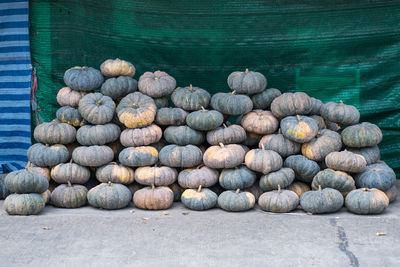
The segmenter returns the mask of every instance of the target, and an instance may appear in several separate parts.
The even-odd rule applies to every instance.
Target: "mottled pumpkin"
[[[131,147],[146,146],[151,144],[156,143],[161,139],[162,135],[162,131],[160,127],[155,124],[151,124],[147,126],[142,128],[128,129],[123,130],[120,136],[120,141],[123,146],[127,147]]]
[[[4,199],[11,193],[6,186],[4,180],[5,180],[5,176],[0,176],[0,199]]]
[[[162,108],[157,110],[155,121],[158,125],[168,126],[170,125],[175,126],[184,125],[186,122],[186,118],[189,113],[184,110],[180,108],[176,108],[166,107],[167,108]]]
[[[219,177],[219,184],[225,189],[231,190],[240,189],[244,189],[252,186],[256,180],[257,178],[256,173],[249,169],[245,166],[244,165],[240,165],[240,166],[234,168],[228,169],[223,169]]]
[[[141,209],[154,210],[160,210],[167,209],[171,207],[173,203],[174,197],[172,190],[168,187],[163,186],[155,188],[153,184],[151,187],[145,187],[139,190],[134,194],[133,199],[135,206]]]
[[[359,173],[354,176],[355,181],[358,188],[375,188],[380,190],[385,191],[389,189],[394,185],[396,180],[396,176],[394,172],[390,167],[385,164],[380,163],[376,163],[367,166],[363,172]]]
[[[283,135],[284,134],[279,133],[277,134],[272,134],[263,136],[259,142],[259,147],[260,149],[263,145],[266,150],[272,150],[278,153],[280,156],[285,157],[299,153],[301,148],[301,144],[294,142],[287,138]]]
[[[100,88],[104,80],[102,75],[99,70],[89,67],[84,66],[82,67],[77,66],[67,70],[64,74],[64,81],[66,85],[74,90],[81,91],[91,91]]]
[[[347,125],[351,125],[356,124],[358,123],[360,118],[360,114],[356,107],[355,107],[351,105],[345,105],[341,100],[339,104],[333,102],[329,102],[322,105],[320,111],[321,115],[323,118],[335,123]]]
[[[28,194],[12,194],[7,197],[4,202],[3,207],[9,215],[37,215],[43,210],[45,206],[45,202],[41,194],[33,193]]]
[[[69,163],[61,163],[55,166],[51,169],[51,178],[56,182],[60,184],[65,184],[69,181],[73,184],[84,184],[89,181],[90,175],[90,170],[86,167],[71,162]]]
[[[169,145],[164,147],[160,150],[159,157],[160,163],[166,166],[173,167],[189,168],[197,166],[201,164],[203,159],[203,154],[201,150],[197,147],[192,145],[181,146],[175,145]]]
[[[184,189],[176,182],[169,186],[169,188],[173,191],[174,197],[174,202],[177,202],[181,200],[181,196],[185,189]]]
[[[79,144],[87,146],[94,145],[102,145],[116,141],[119,137],[121,132],[120,127],[115,124],[111,123],[100,125],[85,125],[79,128],[76,135],[76,138]]]
[[[218,199],[218,206],[222,209],[228,211],[238,212],[239,211],[245,211],[253,208],[255,204],[255,196],[248,192],[240,192],[240,188],[235,191],[230,191],[232,190],[222,192],[219,196]]]
[[[181,200],[184,206],[192,210],[198,210],[198,211],[211,209],[212,208],[216,206],[218,198],[218,195],[209,189],[205,188],[201,188],[201,186],[197,189],[187,189],[182,193]]]
[[[328,154],[325,159],[325,164],[326,162],[327,167],[335,170],[339,170],[354,173],[358,173],[363,171],[366,167],[367,163],[364,157],[358,154],[348,151],[344,150],[346,151],[337,152],[333,152]]]
[[[204,133],[193,129],[188,126],[170,126],[165,129],[164,133],[164,137],[167,142],[179,145],[183,145],[182,146],[191,144],[194,145],[200,145],[205,142],[205,137]]]
[[[78,208],[87,204],[87,195],[88,191],[86,187],[82,185],[72,185],[69,181],[68,184],[62,184],[55,188],[52,193],[51,200],[51,204],[57,207],[62,208]]]
[[[232,144],[224,145],[222,143],[218,146],[212,146],[207,149],[204,154],[203,159],[204,164],[209,167],[217,169],[222,168],[232,168],[237,166],[243,163],[245,155],[246,154],[244,150],[241,146],[236,144]]]
[[[46,177],[36,172],[33,172],[26,169],[22,169],[24,170],[14,171],[10,173],[5,177],[4,182],[8,190],[14,193],[37,193],[41,194],[47,190],[49,186],[49,183]]]
[[[350,126],[344,129],[341,134],[342,136],[342,140],[345,145],[349,147],[353,147],[358,148],[374,146],[380,143],[382,140],[383,135],[379,127],[374,124],[367,122],[363,122],[363,123]]]
[[[51,200],[51,194],[50,190],[47,190],[41,194],[42,197],[45,203],[45,205],[49,204]]]
[[[220,112],[213,110],[205,110],[202,106],[202,110],[191,112],[186,118],[186,122],[188,126],[196,130],[205,131],[206,131],[212,130],[222,125],[224,119],[222,114]]]
[[[49,167],[54,166],[60,163],[67,162],[70,157],[69,153],[66,147],[63,145],[58,144],[50,146],[44,145],[40,143],[36,143],[29,148],[27,154],[28,160],[37,166],[42,167]]]
[[[322,101],[313,97],[310,98],[312,102],[312,108],[310,112],[309,111],[308,115],[320,115],[320,110],[322,105],[323,105]]]
[[[261,209],[265,211],[277,213],[285,213],[290,212],[296,209],[299,204],[299,199],[298,195],[294,192],[290,190],[282,190],[279,185],[278,190],[269,191],[261,195],[258,201],[258,204]]]
[[[389,203],[394,202],[396,200],[397,196],[398,192],[397,194],[397,189],[395,185],[393,186],[392,187],[385,191],[384,192],[387,196],[389,200]]]
[[[309,183],[312,182],[313,178],[320,170],[320,168],[318,164],[314,161],[310,160],[305,157],[301,155],[292,155],[285,159],[284,164],[285,167],[288,167],[294,170],[296,179],[300,180],[301,181]]]
[[[176,80],[165,72],[161,71],[155,71],[154,73],[150,72],[145,72],[139,79],[138,88],[140,92],[154,98],[158,98],[172,93],[176,86]]]
[[[86,122],[81,115],[78,109],[68,106],[64,106],[60,108],[59,108],[56,113],[56,117],[60,122],[69,124],[76,127],[86,124]]]
[[[248,132],[252,132],[258,134],[270,134],[274,132],[278,129],[279,125],[278,121],[273,115],[270,111],[258,110],[252,110],[254,111],[248,113],[242,117],[241,124],[246,131]]]
[[[157,109],[153,99],[148,96],[138,92],[133,93],[129,94],[121,100],[117,107],[117,112],[119,120],[128,128],[137,128],[146,126],[150,124],[154,121]]]
[[[312,99],[305,93],[301,92],[297,92],[295,93],[285,93],[277,97],[272,101],[271,106],[271,111],[274,115],[276,117],[280,119],[288,116],[301,115],[305,115],[310,113],[313,107]]]
[[[253,149],[246,153],[245,158],[245,164],[249,169],[266,174],[281,169],[283,162],[282,157],[276,152],[272,150],[264,150],[263,146],[262,149]]]
[[[355,182],[351,176],[346,173],[341,171],[337,171],[330,169],[326,169],[317,173],[313,179],[312,184],[313,191],[318,189],[320,185],[322,189],[325,188],[332,188],[337,190],[341,192],[345,196],[352,190],[356,189]]]
[[[81,98],[86,95],[86,92],[78,91],[76,91],[72,89],[69,87],[62,87],[58,92],[56,97],[57,101],[60,106],[66,106],[77,107]]]
[[[236,91],[239,94],[256,94],[261,92],[265,89],[267,84],[267,80],[264,75],[258,72],[249,71],[247,68],[244,72],[237,71],[233,72],[228,76],[227,81],[228,85],[232,91]]]
[[[280,121],[280,127],[283,135],[287,138],[295,142],[300,143],[306,143],[310,141],[317,135],[318,131],[318,125],[314,119],[305,116],[301,116],[297,115],[298,116],[292,116],[286,117]]]
[[[111,98],[100,93],[91,93],[86,95],[80,100],[79,105],[79,111],[82,117],[87,121],[92,124],[104,124],[109,122],[113,119],[115,110],[115,103]]]
[[[342,145],[341,138],[340,134],[330,130],[325,129],[319,131],[316,137],[309,142],[303,144],[301,150],[303,155],[309,159],[315,161],[323,161],[327,155],[331,153],[331,152],[340,151]]]
[[[295,174],[293,170],[290,168],[283,168],[279,170],[262,176],[259,182],[259,184],[260,188],[264,191],[271,191],[280,188],[284,188],[288,186],[293,182],[295,178]]]
[[[124,185],[115,183],[108,182],[110,183],[103,183],[89,190],[87,194],[88,203],[93,207],[105,209],[109,210],[120,209],[128,206],[131,201],[132,197],[131,191]]]
[[[156,98],[153,99],[158,110],[159,109],[169,107],[169,100],[167,96],[162,96],[164,97]]]
[[[36,166],[30,162],[28,162],[25,168],[29,171],[31,172],[35,172],[42,175],[46,177],[46,179],[50,182],[51,177],[50,174],[50,169],[46,167],[40,167]]]
[[[360,189],[354,190],[347,195],[345,201],[345,205],[348,210],[353,213],[358,214],[364,215],[369,214],[382,214],[389,205],[389,200],[386,194],[380,190],[375,188],[370,189],[368,188],[362,188]]]
[[[324,120],[326,125],[326,128],[330,130],[338,132],[340,129],[341,131],[341,126],[339,124],[326,120]]]
[[[207,133],[207,142],[212,145],[217,145],[220,143],[224,144],[228,144],[241,143],[245,141],[246,137],[246,131],[239,125],[231,125],[227,126],[226,124],[222,124],[224,125],[208,132]]]
[[[317,122],[318,128],[320,130],[322,130],[327,128],[325,121],[321,116],[316,115],[313,115],[309,117],[313,119]]]
[[[253,108],[256,109],[264,109],[264,110],[269,108],[271,104],[274,99],[281,95],[281,91],[275,88],[270,88],[265,90],[260,93],[252,95],[251,98],[251,99],[253,103]]]
[[[119,76],[121,77],[107,79],[102,85],[100,91],[103,95],[108,96],[114,100],[117,100],[127,95],[136,91],[137,91],[138,86],[138,82],[134,79],[130,77],[126,76]]]
[[[48,144],[67,144],[71,143],[75,141],[76,133],[76,129],[72,126],[66,123],[61,123],[55,120],[51,122],[47,123],[42,123],[36,126],[34,133],[34,137],[36,141],[41,143]]]
[[[159,153],[158,152],[154,147],[148,146],[140,146],[138,147],[129,147],[122,150],[119,155],[119,161],[123,164],[127,166],[133,167],[148,166],[155,164],[158,160]]]
[[[253,103],[250,98],[246,95],[239,95],[234,91],[231,93],[218,93],[212,96],[211,100],[211,104],[212,108],[226,115],[238,115],[245,114],[249,112],[253,109]]]
[[[115,59],[108,59],[101,64],[100,69],[102,74],[107,77],[127,76],[132,77],[134,76],[136,70],[132,63],[131,63],[127,61],[117,58]]]
[[[121,164],[119,164],[115,162],[111,162],[106,165],[102,166],[96,170],[96,179],[102,183],[106,183],[110,182],[114,183],[129,184],[133,183],[135,179],[135,174],[134,170]]]
[[[176,88],[171,95],[171,99],[174,105],[187,111],[193,111],[201,109],[201,107],[207,108],[209,104],[211,96],[207,91],[201,88],[191,86],[180,88]]]
[[[349,148],[351,147],[345,148],[349,151],[359,155],[363,156],[367,163],[367,165],[369,165],[375,163],[379,160],[380,160],[380,151],[378,146],[376,144],[375,146],[362,148]]]
[[[106,164],[112,161],[114,157],[114,154],[111,148],[105,145],[100,146],[94,145],[96,146],[84,146],[78,147],[73,151],[72,156],[73,161],[83,166],[94,167],[98,167]]]
[[[151,167],[140,167],[136,169],[135,174],[135,181],[140,184],[145,185],[166,186],[173,184],[176,181],[178,174],[177,170],[174,168],[163,166],[157,167],[159,166],[155,166]]]
[[[342,208],[344,203],[344,199],[342,195],[338,190],[330,188],[321,189],[319,186],[319,189],[315,191],[310,191],[303,193],[300,199],[300,205],[304,211],[309,212],[313,214],[330,213],[336,212]]]
[[[181,187],[186,189],[189,188],[194,189],[200,187],[198,186],[206,187],[210,187],[214,185],[218,182],[218,171],[210,168],[209,167],[200,165],[196,168],[190,169],[185,169],[180,172],[178,176],[178,182]]]
[[[307,184],[300,182],[295,182],[293,183],[287,187],[285,188],[288,190],[290,190],[296,193],[298,196],[300,198],[302,194],[306,192],[311,190],[310,186]]]

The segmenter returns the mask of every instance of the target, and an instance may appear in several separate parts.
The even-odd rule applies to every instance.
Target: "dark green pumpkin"
[[[287,138],[283,135],[283,134],[280,133],[276,134],[272,134],[263,136],[259,142],[259,147],[264,146],[266,150],[272,150],[278,153],[280,156],[285,157],[299,153],[301,148],[301,144],[294,142]]]
[[[378,189],[372,188],[373,189],[364,188],[354,190],[347,195],[345,201],[345,205],[348,210],[353,213],[364,215],[369,214],[379,214],[384,212],[389,205],[389,200],[385,193]]]
[[[253,149],[246,153],[245,158],[245,164],[249,169],[266,174],[278,170],[282,167],[283,161],[281,156],[277,152],[270,150],[265,150],[262,146],[262,149]]]
[[[102,145],[113,142],[119,139],[121,132],[120,127],[117,125],[112,123],[108,123],[103,125],[85,125],[79,128],[76,135],[76,138],[79,144],[86,146],[95,145]]]
[[[224,120],[223,116],[220,112],[213,110],[205,110],[203,107],[202,110],[195,111],[189,114],[186,118],[186,122],[188,126],[196,130],[203,131],[209,131],[214,129],[218,127],[222,124]]]
[[[351,105],[345,105],[341,100],[339,104],[333,102],[329,102],[322,105],[320,111],[321,115],[323,118],[335,123],[347,125],[351,125],[356,124],[358,123],[360,118],[360,114],[356,107],[355,107]]]
[[[244,189],[252,186],[256,180],[257,177],[255,172],[252,171],[245,166],[244,165],[240,165],[240,166],[234,168],[228,169],[223,169],[219,177],[219,184],[224,188],[229,190],[240,189]]]
[[[216,206],[218,198],[217,194],[212,191],[209,189],[205,188],[201,188],[201,186],[197,189],[187,189],[183,192],[181,197],[181,201],[185,206],[186,207],[192,210],[198,210],[198,211],[210,209]]]
[[[50,174],[52,179],[56,182],[60,184],[65,184],[68,182],[70,182],[74,184],[85,184],[90,178],[90,172],[89,168],[80,165],[72,162],[68,163],[61,163],[57,165],[52,168]]]
[[[87,123],[86,122],[81,115],[78,109],[73,107],[68,106],[64,106],[60,108],[59,108],[56,113],[56,117],[60,122],[69,124],[76,127],[81,126],[82,126]]]
[[[313,178],[320,170],[320,168],[318,164],[314,161],[310,160],[305,157],[301,155],[293,155],[285,159],[284,164],[285,167],[288,167],[294,170],[296,178],[297,179],[301,181],[309,183],[312,182]]]
[[[64,74],[64,81],[67,86],[75,90],[80,91],[91,91],[100,88],[104,80],[104,79],[100,71],[91,67],[82,66],[82,67],[77,66],[67,70]]]
[[[380,163],[376,163],[367,166],[363,172],[359,173],[354,176],[355,181],[358,188],[375,188],[380,190],[385,191],[389,189],[394,185],[396,180],[396,176],[394,172],[390,167],[385,164]]]
[[[128,206],[132,199],[132,195],[130,190],[124,185],[108,182],[110,183],[103,183],[89,190],[87,194],[88,203],[93,207],[111,210],[116,209],[120,209]]]
[[[280,125],[281,130],[283,135],[287,138],[295,142],[300,143],[305,143],[310,141],[317,135],[318,131],[318,126],[317,122],[313,119],[305,116],[301,116],[297,115],[298,116],[288,116],[281,120]]]
[[[116,78],[110,78],[108,79],[102,84],[100,92],[104,95],[111,97],[114,100],[124,97],[128,94],[137,91],[138,86],[138,82],[134,79],[128,76],[120,76]]]
[[[41,143],[48,144],[68,144],[74,142],[76,137],[76,129],[72,126],[66,123],[61,123],[55,120],[51,122],[47,123],[42,123],[37,126],[34,131],[34,137],[36,141]]]
[[[41,194],[33,193],[27,194],[12,194],[7,197],[4,202],[3,207],[9,215],[37,215],[43,210],[45,206],[45,202]]]
[[[224,125],[208,132],[207,133],[207,142],[211,145],[218,145],[219,143],[226,144],[241,143],[245,141],[246,137],[246,133],[244,129],[239,125],[231,125],[227,126],[226,124],[222,124]]]
[[[140,146],[138,147],[129,147],[122,150],[119,155],[119,162],[127,166],[133,167],[148,166],[155,164],[158,160],[158,156],[159,156],[158,152],[154,147],[148,146]]]
[[[247,68],[244,72],[237,71],[233,72],[228,76],[227,81],[228,85],[232,91],[236,91],[239,94],[256,94],[261,92],[265,89],[267,84],[267,80],[264,75],[258,72],[249,71]]]
[[[239,211],[245,211],[253,208],[255,204],[255,196],[248,192],[240,192],[240,188],[235,191],[225,191],[220,194],[218,198],[218,206],[222,209],[228,211],[238,212]]]
[[[332,188],[337,190],[341,192],[345,196],[352,190],[356,189],[354,180],[351,176],[346,173],[341,171],[337,171],[330,169],[326,169],[317,173],[312,182],[312,186],[313,190],[318,190],[320,185],[322,189],[325,188]]]
[[[174,90],[171,96],[171,99],[174,105],[187,111],[191,111],[200,110],[202,107],[207,108],[209,104],[211,96],[207,91],[201,88],[191,86],[181,88],[179,87]]]
[[[182,146],[174,145],[169,145],[164,147],[160,150],[159,157],[160,163],[166,166],[173,167],[189,168],[197,166],[202,163],[203,155],[202,151],[198,147],[191,145]]]
[[[258,201],[258,204],[261,209],[265,211],[277,213],[285,213],[290,212],[297,208],[299,204],[299,199],[298,195],[294,192],[289,190],[282,190],[279,186],[278,190],[275,190],[264,193],[261,195]]]
[[[170,125],[175,126],[184,125],[186,122],[186,118],[189,113],[184,110],[180,108],[176,108],[166,107],[165,108],[161,108],[157,110],[157,112],[155,120],[158,125],[168,126]]]
[[[87,195],[88,191],[86,187],[82,185],[73,185],[70,183],[66,184],[62,184],[55,188],[52,193],[51,198],[51,204],[57,207],[62,208],[78,208],[85,205],[87,202]]]
[[[80,100],[79,105],[79,112],[84,119],[88,122],[92,124],[104,124],[109,122],[113,120],[115,109],[115,103],[111,98],[100,93],[91,93],[86,95]]]
[[[168,126],[164,131],[164,137],[167,142],[179,145],[183,145],[182,146],[191,144],[194,145],[200,145],[205,141],[205,137],[204,133],[193,129],[188,126]]]
[[[114,153],[110,147],[105,145],[100,146],[94,145],[96,146],[84,146],[78,147],[73,151],[72,156],[73,161],[83,166],[92,167],[98,167],[106,164],[112,161],[114,157]]]
[[[54,166],[60,163],[67,162],[70,156],[68,149],[63,145],[55,144],[57,145],[47,146],[40,143],[36,143],[29,148],[27,154],[28,160],[37,166],[42,167],[50,166],[48,167]]]
[[[252,95],[251,98],[251,99],[253,103],[253,108],[256,109],[263,109],[265,110],[269,108],[273,100],[277,97],[281,95],[281,91],[275,88],[270,88],[265,90],[260,93]]]
[[[314,119],[317,123],[319,131],[320,130],[322,130],[327,128],[327,126],[324,119],[320,116],[316,115],[311,115],[310,118]]]
[[[169,106],[169,100],[167,96],[162,96],[164,97],[155,98],[153,99],[155,104],[157,108],[158,109],[165,108]]]
[[[364,157],[349,151],[344,150],[346,151],[336,152],[332,152],[327,155],[325,159],[325,164],[326,162],[327,167],[336,170],[340,170],[342,171],[354,173],[358,173],[364,171],[366,167],[367,163]]]
[[[0,199],[4,199],[11,193],[6,186],[4,180],[5,180],[5,176],[0,176]]]
[[[342,208],[344,203],[344,199],[342,195],[338,190],[330,188],[321,189],[321,187],[318,189],[320,190],[304,192],[300,198],[300,204],[304,211],[309,212],[313,214],[330,213],[336,212]]]
[[[377,125],[367,122],[363,122],[363,123],[350,126],[344,129],[341,134],[342,136],[342,140],[345,145],[349,147],[353,147],[358,148],[374,146],[378,144],[382,141],[383,136],[381,131]]]
[[[311,99],[306,93],[300,92],[294,93],[285,93],[274,99],[271,104],[271,110],[275,117],[279,118],[283,118],[288,116],[309,114],[313,108],[313,104]]]
[[[295,174],[293,170],[290,168],[283,168],[279,170],[262,176],[261,177],[259,184],[260,188],[264,191],[270,191],[275,189],[284,188],[288,186],[293,182],[295,178]]]
[[[349,151],[360,155],[364,157],[368,165],[375,163],[379,160],[380,160],[380,151],[378,146],[376,144],[375,146],[362,148],[349,148],[351,147],[345,148]]]
[[[340,151],[342,144],[341,138],[340,134],[330,130],[325,129],[319,131],[316,137],[310,140],[310,142],[303,144],[301,150],[303,155],[309,159],[315,161],[323,161],[328,154],[336,151]]]
[[[23,169],[25,170],[14,171],[10,173],[6,176],[4,181],[5,185],[8,189],[10,191],[14,193],[36,193],[40,194],[46,191],[49,187],[49,183],[46,177],[36,172],[30,171],[27,169]]]
[[[238,115],[245,114],[249,112],[253,109],[253,103],[250,98],[246,95],[237,95],[235,91],[231,93],[218,93],[212,96],[211,100],[211,104],[212,108],[226,115]]]
[[[312,108],[310,112],[309,111],[308,115],[320,115],[320,110],[322,105],[323,105],[322,101],[313,97],[311,97],[312,104]]]

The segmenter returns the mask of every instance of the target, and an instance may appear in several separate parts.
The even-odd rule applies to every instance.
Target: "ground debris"
[[[378,232],[377,231],[376,236],[386,236],[386,233],[384,232]]]
[[[169,212],[168,211],[164,211],[163,214],[165,215],[169,215]]]
[[[188,212],[182,212],[183,215],[188,215],[190,213]]]
[[[133,210],[128,211],[131,213],[135,213],[135,210],[131,209]]]
[[[45,230],[52,230],[52,227],[48,226],[43,226],[42,229]]]
[[[313,215],[313,213],[309,212],[307,212],[307,215]]]

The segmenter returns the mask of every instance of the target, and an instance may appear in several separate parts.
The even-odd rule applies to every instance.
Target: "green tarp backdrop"
[[[230,72],[247,68],[263,73],[268,78],[268,87],[274,87],[283,91],[303,91],[324,101],[342,101],[356,106],[360,109],[363,121],[375,122],[383,130],[384,139],[380,146],[383,159],[400,174],[400,1],[367,1],[363,0],[323,1],[254,1],[232,0],[206,1],[196,0],[188,1],[80,0],[32,0],[30,4],[30,27],[32,60],[37,73],[38,85],[36,96],[40,109],[35,114],[45,122],[54,118],[58,105],[55,97],[58,90],[63,86],[63,72],[70,67],[86,65],[98,68],[105,59],[118,57],[132,62],[137,68],[136,80],[145,71],[164,70],[176,78],[178,86],[192,85],[204,88],[211,92],[228,91],[226,79]]]

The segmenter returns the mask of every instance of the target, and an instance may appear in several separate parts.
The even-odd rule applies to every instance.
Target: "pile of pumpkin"
[[[382,132],[375,124],[359,123],[360,113],[354,106],[332,102],[324,103],[301,92],[282,94],[278,89],[266,88],[267,80],[261,73],[249,71],[231,73],[227,80],[231,93],[218,93],[212,96],[206,90],[192,86],[177,88],[175,79],[163,71],[146,72],[137,81],[133,79],[135,68],[131,63],[118,59],[109,59],[102,64],[99,71],[90,67],[75,67],[65,71],[64,80],[67,86],[58,91],[57,100],[62,107],[57,111],[57,120],[38,125],[34,131],[35,144],[28,150],[29,166],[24,170],[11,173],[5,178],[4,184],[13,194],[6,198],[4,206],[9,214],[36,214],[42,211],[46,198],[56,207],[77,208],[86,204],[103,209],[117,209],[127,207],[132,201],[137,208],[153,210],[166,209],[179,199],[189,209],[206,210],[217,206],[228,211],[245,211],[253,208],[256,202],[262,210],[273,212],[289,212],[299,208],[312,214],[335,212],[345,205],[349,211],[359,214],[375,214],[383,212],[396,197],[395,172],[381,160],[378,145],[382,139]],[[169,95],[174,107],[169,107]],[[51,195],[47,190],[50,181]]]

